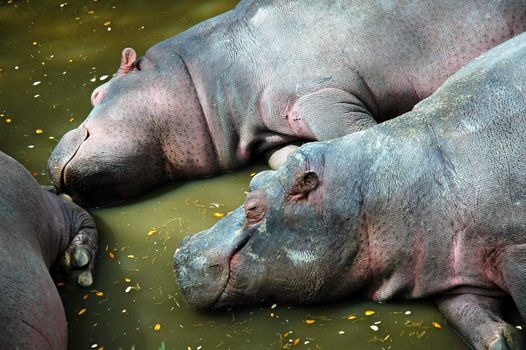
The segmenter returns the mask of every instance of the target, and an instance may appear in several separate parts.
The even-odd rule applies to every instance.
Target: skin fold
[[[483,52],[524,31],[526,23],[526,0],[485,1],[355,0],[327,1],[303,0],[244,0],[236,8],[155,45],[139,58],[134,50],[125,48],[117,75],[92,93],[93,110],[81,125],[64,136],[53,152],[48,163],[50,176],[56,188],[71,195],[76,202],[86,206],[109,205],[139,194],[167,180],[205,176],[237,168],[257,156],[266,155],[272,168],[278,167],[299,144],[315,140],[323,141],[362,130],[408,111],[418,102],[431,94],[452,74]]]
[[[245,203],[210,229],[186,238],[176,252],[174,263],[179,283],[189,304],[196,308],[205,309],[266,301],[293,303],[310,303],[345,298],[361,292],[373,300],[433,298],[446,319],[473,349],[524,349],[523,333],[502,319],[502,306],[511,299],[526,321],[526,148],[526,35],[522,34],[487,52],[449,78],[437,92],[420,103],[410,112],[364,131],[327,142],[315,142],[303,146],[276,171],[266,171],[254,176]]]
[[[67,325],[63,307],[55,285],[48,270],[55,264],[59,264],[66,278],[72,283],[87,287],[92,284],[98,236],[94,221],[86,211],[70,201],[64,201],[62,197],[42,189],[28,172],[12,158],[0,152],[0,218],[0,349],[17,349],[54,350],[67,348]]]

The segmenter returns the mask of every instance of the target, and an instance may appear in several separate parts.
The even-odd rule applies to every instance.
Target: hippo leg
[[[501,265],[501,272],[505,285],[513,299],[521,315],[524,322],[526,322],[526,245],[515,245],[517,246],[508,247],[504,253]]]
[[[503,350],[517,350],[524,349],[524,345],[521,333],[518,329],[503,321],[500,317],[502,305],[502,300],[495,298],[472,294],[460,294],[458,295],[448,295],[437,298],[436,302],[442,314],[453,327],[460,333],[462,337],[476,349]]]
[[[314,138],[319,141],[324,141],[348,134],[364,130],[376,125],[377,122],[362,101],[350,93],[339,89],[331,88],[319,90],[301,97],[296,102],[289,113],[289,120],[293,121],[300,121],[305,124]]]
[[[98,233],[93,219],[88,215],[82,209],[72,202],[65,202],[74,217],[76,217],[75,229],[62,256],[60,264],[63,271],[70,282],[84,287],[92,284],[95,266],[95,258],[98,247]]]

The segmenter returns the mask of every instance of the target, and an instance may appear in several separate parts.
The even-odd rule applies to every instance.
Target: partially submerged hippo
[[[97,246],[97,232],[94,221],[87,212],[73,203],[64,201],[61,197],[42,189],[25,169],[13,159],[0,152],[0,168],[2,172],[0,176],[0,349],[18,349],[53,350],[67,348],[67,325],[62,303],[54,283],[48,271],[59,259],[61,267],[71,282],[84,286],[91,285]]]
[[[276,171],[265,171],[253,178],[245,204],[208,230],[186,239],[175,254],[175,265],[178,279],[185,296],[192,306],[203,309],[268,300],[297,303],[309,303],[347,297],[361,291],[377,302],[396,298],[416,298],[433,297],[444,316],[475,349],[524,349],[520,332],[501,319],[501,308],[508,294],[512,297],[522,316],[526,319],[526,34],[522,34],[490,51],[456,73],[432,96],[417,105],[412,112],[359,133],[331,141],[305,145]]]
[[[202,176],[235,168],[249,161],[253,155],[283,149],[270,158],[275,167],[294,143],[315,140],[327,140],[366,128],[409,110],[419,101],[433,92],[453,73],[484,51],[526,30],[526,0],[480,1],[426,0],[388,1],[306,1],[241,1],[234,10],[200,24],[181,34],[155,45],[140,59],[132,49],[123,50],[121,66],[113,79],[95,90],[92,96],[94,108],[84,123],[64,136],[49,160],[49,172],[55,186],[71,195],[77,202],[90,206],[110,204],[140,193],[168,179]]]

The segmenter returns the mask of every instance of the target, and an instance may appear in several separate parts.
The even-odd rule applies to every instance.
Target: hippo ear
[[[118,70],[118,75],[123,75],[131,71],[135,67],[135,63],[137,59],[137,55],[134,49],[130,48],[125,48],[122,52],[121,62],[120,66]]]
[[[319,178],[316,172],[312,170],[308,170],[296,177],[294,184],[292,188],[292,194],[306,194],[316,188],[319,182]]]

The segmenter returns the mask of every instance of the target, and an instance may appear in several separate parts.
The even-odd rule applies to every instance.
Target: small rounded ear
[[[118,70],[118,74],[121,75],[125,74],[131,71],[135,67],[135,63],[137,59],[137,55],[134,49],[130,48],[125,48],[122,52],[121,62],[120,66]]]
[[[312,170],[308,170],[296,177],[295,182],[292,189],[292,194],[305,194],[311,191],[316,188],[319,182],[318,176],[316,172]]]

